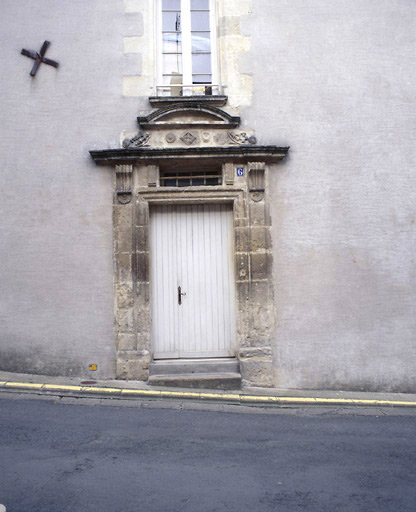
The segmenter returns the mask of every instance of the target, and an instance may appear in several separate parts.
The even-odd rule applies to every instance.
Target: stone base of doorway
[[[148,384],[155,386],[207,389],[232,390],[241,389],[241,376],[239,368],[239,362],[235,359],[212,359],[194,360],[190,359],[188,360],[164,360],[154,361],[150,364]]]

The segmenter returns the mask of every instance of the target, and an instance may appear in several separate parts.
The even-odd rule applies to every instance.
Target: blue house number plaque
[[[238,177],[240,177],[244,176],[244,168],[242,167],[237,167],[237,168],[236,172]]]

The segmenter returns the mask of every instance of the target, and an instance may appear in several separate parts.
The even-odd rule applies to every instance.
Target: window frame
[[[157,0],[156,26],[157,34],[157,69],[156,96],[176,96],[181,94],[172,94],[172,89],[180,90],[182,96],[195,96],[207,94],[200,90],[207,87],[211,89],[209,95],[220,94],[220,89],[218,79],[218,47],[216,24],[216,12],[215,8],[216,0],[209,0],[209,7],[211,70],[211,82],[204,84],[193,84],[193,77],[192,68],[191,6],[191,0],[180,0],[181,10],[181,27],[182,65],[182,81],[178,84],[164,84],[163,79],[164,75],[163,70],[163,37],[162,0]],[[198,73],[202,75],[205,73]]]

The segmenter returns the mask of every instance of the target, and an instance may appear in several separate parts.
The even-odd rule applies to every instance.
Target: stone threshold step
[[[239,362],[234,358],[232,359],[206,359],[200,360],[154,361],[150,364],[150,375],[168,375],[181,374],[179,375],[204,373],[213,374],[218,373],[222,374],[229,373],[239,373]]]
[[[236,372],[231,372],[229,373],[209,373],[165,374],[159,374],[150,375],[148,382],[149,385],[155,386],[176,387],[189,388],[210,389],[233,390],[241,389],[241,374]]]

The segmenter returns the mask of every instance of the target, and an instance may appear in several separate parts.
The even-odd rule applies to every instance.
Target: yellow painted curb
[[[46,384],[43,387],[44,390],[52,390],[71,391],[82,391],[83,387],[82,386],[66,385]]]
[[[206,393],[202,392],[201,394],[200,392],[200,398],[203,399],[220,399],[224,401],[230,401],[228,400],[236,401],[240,401],[240,395],[236,394],[224,394]]]
[[[361,405],[367,405],[388,406],[394,405],[397,406],[412,406],[416,407],[416,402],[404,401],[393,401],[371,400],[356,400],[352,399],[351,402],[354,406],[354,404]]]
[[[114,396],[126,396],[146,398],[173,398],[182,399],[215,400],[225,402],[233,401],[242,404],[253,404],[298,405],[302,404],[309,405],[336,405],[377,406],[416,407],[416,402],[399,400],[354,399],[342,398],[291,397],[274,396],[266,395],[222,394],[216,393],[155,390],[129,389],[103,387],[68,385],[31,383],[0,381],[0,385],[2,389],[13,388],[37,391],[47,391],[76,392]]]
[[[122,389],[121,391],[121,395],[128,395],[145,396],[143,397],[149,396],[154,397],[152,396],[158,397],[162,396],[160,391],[145,390],[131,389]]]
[[[80,391],[104,393],[115,394],[121,394],[122,390],[119,388],[113,388],[99,387],[87,386],[83,386]]]
[[[241,403],[257,403],[262,402],[266,403],[289,404],[294,405],[298,404],[329,405],[352,405],[385,406],[409,406],[416,407],[416,402],[405,401],[383,400],[354,399],[330,398],[293,397],[268,396],[241,395],[240,399]]]
[[[43,384],[29,383],[9,382],[5,382],[4,386],[7,387],[17,387],[22,388],[37,389],[41,389],[43,386]]]
[[[243,403],[247,403],[254,402],[252,403],[261,402],[265,402],[278,403],[279,401],[279,397],[271,396],[267,396],[247,395],[241,395],[240,398],[240,402]]]
[[[173,391],[174,392],[166,391],[161,391],[161,397],[172,398],[194,398],[199,399],[201,394],[198,392],[183,392],[177,391],[179,392]]]

